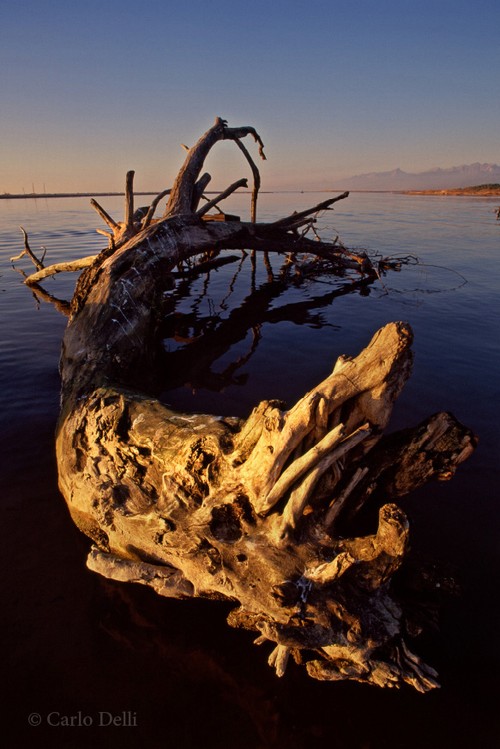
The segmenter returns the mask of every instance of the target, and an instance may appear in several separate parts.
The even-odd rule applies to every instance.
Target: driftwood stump
[[[228,623],[256,631],[256,643],[271,643],[269,662],[282,676],[290,655],[315,678],[325,680],[353,679],[382,686],[398,686],[406,681],[422,692],[437,685],[435,672],[410,651],[404,641],[403,612],[390,582],[408,550],[408,519],[394,501],[433,477],[448,478],[475,447],[475,436],[447,413],[439,413],[414,429],[383,437],[395,401],[410,373],[412,332],[402,321],[384,326],[356,358],[341,357],[328,377],[289,409],[277,401],[262,401],[246,419],[174,412],[151,394],[164,296],[174,267],[187,258],[222,249],[249,249],[288,253],[291,262],[300,263],[299,254],[321,258],[337,276],[350,274],[370,284],[389,263],[373,264],[367,255],[348,252],[342,245],[306,238],[316,215],[346,194],[271,224],[257,224],[255,212],[260,179],[256,167],[240,139],[251,134],[262,149],[262,142],[253,127],[230,128],[220,118],[189,152],[172,190],[163,192],[149,208],[134,212],[131,172],[127,178],[126,220],[118,224],[96,205],[109,227],[109,245],[81,275],[71,304],[61,360],[62,406],[56,438],[60,488],[76,525],[95,542],[88,559],[89,568],[111,579],[146,584],[163,596],[181,598],[200,596],[236,602]],[[254,181],[251,222],[206,220],[207,211],[247,181],[241,180],[199,208],[210,175],[199,175],[208,152],[221,139],[235,140],[251,165]],[[374,533],[357,535],[357,521],[368,508],[379,517]],[[162,219],[154,220],[154,209],[163,195],[170,194]],[[47,274],[43,266],[27,281],[34,289]]]

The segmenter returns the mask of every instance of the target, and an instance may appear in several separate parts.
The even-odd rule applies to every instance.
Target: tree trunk
[[[269,225],[255,222],[259,174],[246,149],[242,149],[254,173],[253,222],[205,221],[198,205],[210,175],[199,176],[207,154],[217,141],[253,135],[262,153],[262,142],[253,128],[230,128],[220,118],[190,151],[172,189],[163,219],[154,222],[151,211],[134,214],[129,176],[125,222],[106,221],[111,230],[110,245],[80,277],[71,306],[61,359],[62,407],[56,440],[60,487],[76,525],[95,542],[88,559],[89,568],[111,579],[146,584],[161,595],[180,598],[199,596],[235,601],[228,623],[256,631],[256,643],[271,642],[269,662],[282,676],[290,655],[318,680],[352,679],[393,687],[406,682],[423,691],[437,685],[435,672],[410,652],[404,641],[402,609],[391,586],[391,576],[399,568],[408,549],[408,519],[393,501],[432,477],[447,478],[475,447],[475,436],[448,414],[438,414],[414,429],[384,438],[392,407],[410,373],[412,332],[405,322],[386,324],[356,358],[340,357],[330,375],[289,410],[277,401],[264,401],[245,419],[176,413],[152,397],[155,362],[159,354],[157,335],[164,307],[163,294],[179,261],[216,249],[244,249],[313,254],[327,261],[333,272],[372,282],[380,271],[367,256],[348,252],[342,245],[310,240],[304,236],[318,210],[325,210],[343,195]],[[377,514],[377,527],[366,535],[356,535],[360,515]],[[234,184],[212,204],[234,190]]]

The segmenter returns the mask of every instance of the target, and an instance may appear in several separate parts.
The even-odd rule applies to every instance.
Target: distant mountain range
[[[496,164],[476,163],[443,169],[438,168],[418,173],[411,173],[405,172],[398,168],[388,172],[376,172],[354,176],[339,181],[337,188],[344,190],[436,190],[467,187],[487,183],[500,183],[500,166]]]

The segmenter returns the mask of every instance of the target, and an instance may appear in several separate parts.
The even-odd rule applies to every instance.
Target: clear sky
[[[342,176],[397,168],[410,172],[475,162],[500,162],[500,0],[209,0],[0,0],[0,192],[45,191],[93,191],[122,189],[126,170],[136,169],[136,189],[155,190],[169,186],[185,155],[178,144],[192,144],[219,114],[232,125],[253,124],[264,138],[268,160],[262,167],[263,189],[323,188],[340,182]],[[214,176],[212,187],[221,188],[248,172],[235,146],[224,142],[207,166]]]

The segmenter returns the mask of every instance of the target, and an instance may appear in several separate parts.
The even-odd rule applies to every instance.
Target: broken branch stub
[[[313,213],[327,208],[343,195],[271,224],[204,220],[198,204],[209,176],[200,176],[206,156],[217,141],[254,136],[262,155],[262,141],[252,127],[230,128],[219,118],[189,152],[171,191],[163,218],[153,221],[151,209],[138,221],[133,219],[132,179],[129,172],[125,222],[106,221],[120,243],[109,247],[81,275],[74,294],[61,357],[62,405],[56,444],[60,488],[76,525],[94,541],[87,566],[110,579],[146,584],[162,596],[181,598],[196,596],[231,600],[235,605],[228,623],[256,631],[258,644],[269,642],[269,662],[281,677],[291,657],[318,680],[352,679],[382,686],[399,686],[406,682],[423,692],[437,685],[435,672],[411,653],[404,640],[403,610],[391,587],[391,577],[401,565],[408,548],[409,526],[406,514],[392,501],[431,477],[452,471],[475,448],[475,435],[452,419],[441,417],[391,440],[383,436],[394,402],[410,374],[412,331],[405,322],[388,323],[355,358],[340,357],[331,374],[289,409],[275,400],[261,402],[246,419],[177,413],[147,393],[147,383],[156,359],[163,293],[175,265],[194,256],[223,249],[248,249],[294,253],[294,263],[301,265],[297,253],[309,253],[329,262],[330,272],[373,281],[378,276],[368,256],[351,253],[340,244],[311,240],[296,231]],[[355,534],[356,514],[375,501],[379,524],[369,535]],[[350,536],[336,534],[337,523],[345,518],[355,530]],[[238,182],[216,198],[222,201]],[[254,185],[259,185],[253,162]]]

